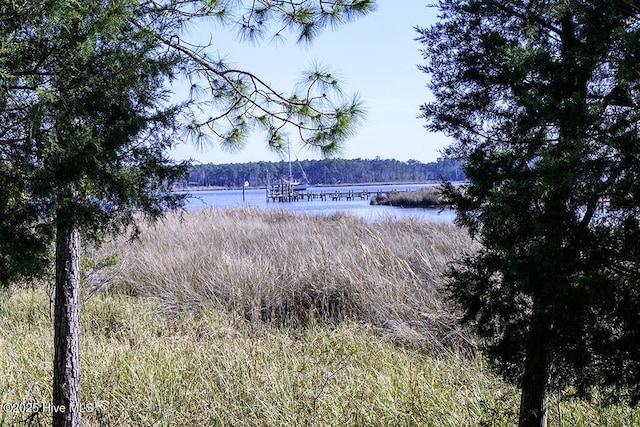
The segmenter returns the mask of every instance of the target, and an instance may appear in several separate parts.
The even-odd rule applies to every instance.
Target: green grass
[[[93,256],[110,260],[115,252],[122,263],[93,273],[83,289],[81,362],[84,417],[87,426],[337,426],[511,426],[517,422],[518,391],[490,373],[482,359],[468,350],[469,336],[448,324],[456,314],[443,315],[447,307],[438,291],[436,252],[442,254],[442,262],[458,253],[444,238],[464,239],[450,229],[430,228],[418,222],[391,221],[369,224],[343,216],[322,219],[240,211],[188,214],[180,222],[177,217],[144,232],[141,241],[133,245],[115,241]],[[50,402],[53,343],[49,297],[42,286],[2,291],[0,302],[0,403]],[[358,272],[333,272],[314,288],[317,295],[338,285],[349,302],[338,317],[322,313],[320,296],[313,316],[300,315],[312,307],[290,305],[287,321],[245,316],[255,305],[243,305],[261,295],[260,307],[293,291],[311,292],[293,269],[255,283],[256,276],[235,278],[237,255],[244,253],[243,263],[255,262],[260,248],[267,256],[284,249],[283,259],[296,259],[296,248],[258,240],[291,229],[299,229],[298,237],[282,237],[288,243],[316,235],[327,253],[346,248],[362,250],[351,257],[372,267]],[[550,425],[575,426],[640,426],[640,412],[623,407],[603,407],[596,402],[556,401],[550,403]],[[0,425],[26,425],[28,413],[0,412]],[[358,276],[368,286],[375,285],[365,272],[384,284],[367,292],[355,282]],[[33,425],[50,425],[50,413],[45,412],[31,419]],[[395,316],[392,323],[407,323],[400,332],[380,319],[383,314]],[[326,260],[344,268],[355,268],[351,261]],[[231,280],[237,291],[222,287],[221,280]],[[444,339],[443,331],[455,332],[460,339]],[[346,229],[355,230],[357,239],[344,235]],[[227,240],[213,238],[226,229]],[[438,332],[428,332],[427,325],[439,326]],[[219,258],[212,265],[207,250]],[[278,284],[285,290],[280,294],[275,291]],[[420,293],[430,289],[428,299]],[[162,252],[166,257],[152,262]],[[309,272],[319,281],[319,272]],[[430,302],[425,308],[414,304]]]
[[[311,325],[302,329],[279,328],[236,322],[220,311],[212,310],[170,319],[148,300],[115,295],[95,297],[83,305],[82,362],[84,404],[96,410],[84,415],[90,425],[413,425],[452,426],[490,419],[491,411],[499,411],[503,401],[491,398],[496,391],[513,398],[513,390],[503,386],[483,373],[481,360],[465,359],[450,353],[437,358],[399,346],[362,326],[349,322],[334,326]],[[0,339],[3,348],[8,349],[1,359],[2,402],[49,401],[52,340],[47,297],[42,291],[21,291],[3,299],[2,322],[8,325]],[[8,417],[3,422],[13,424],[17,419]]]
[[[299,425],[420,426],[514,425],[518,391],[501,382],[488,372],[481,359],[450,351],[435,355],[401,346],[360,324],[345,322],[334,326],[314,324],[295,329],[241,322],[218,310],[202,310],[196,315],[167,316],[154,301],[120,295],[99,295],[82,304],[82,391],[87,425],[186,426],[214,425],[283,426]],[[4,350],[0,358],[0,401],[5,402],[48,402],[50,398],[52,340],[47,295],[41,290],[20,290],[3,297],[0,321],[4,327],[0,336],[0,345]],[[631,426],[640,424],[640,414],[624,408],[599,408],[595,403],[563,402],[561,408],[563,426]],[[1,413],[0,425],[13,425],[26,418],[26,414]],[[557,405],[552,401],[549,425],[559,425]],[[50,423],[49,414],[43,413],[37,419],[43,424]]]

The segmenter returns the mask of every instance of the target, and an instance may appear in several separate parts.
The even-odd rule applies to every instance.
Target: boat
[[[281,178],[274,182],[271,182],[267,173],[267,199],[286,201],[295,200],[301,197],[301,193],[307,190],[309,183],[307,176],[299,161],[298,163],[302,172],[302,179],[298,179],[294,178],[291,157],[289,148],[289,176],[285,178]]]
[[[292,175],[291,175],[286,179],[285,180],[286,182],[292,191],[306,191],[309,185],[306,175],[303,175],[303,179],[301,180],[294,179]]]
[[[302,180],[294,179],[292,169],[292,163],[291,158],[290,145],[288,151],[289,157],[289,174],[288,178],[282,178],[283,184],[287,185],[290,191],[298,192],[299,191],[306,191],[309,185],[308,179],[305,172],[297,157],[296,160],[300,167],[303,176]]]

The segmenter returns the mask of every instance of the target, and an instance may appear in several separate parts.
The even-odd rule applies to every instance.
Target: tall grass
[[[464,252],[473,250],[473,242],[453,226],[408,219],[370,223],[350,215],[339,214],[323,217],[305,217],[282,211],[270,212],[248,209],[226,211],[206,210],[170,216],[156,226],[143,231],[140,240],[133,243],[119,241],[103,249],[108,257],[114,251],[121,253],[122,261],[118,277],[109,287],[131,294],[157,298],[168,311],[195,311],[211,306],[218,307],[250,321],[271,322],[291,326],[305,325],[312,321],[336,323],[349,319],[360,321],[408,343],[435,348],[446,348],[464,343],[468,338],[458,325],[456,313],[442,296],[442,274],[448,263]]]
[[[442,195],[441,190],[437,187],[425,187],[417,190],[405,191],[389,191],[383,196],[374,196],[371,200],[371,205],[386,205],[410,208],[432,208],[440,206],[442,201]]]
[[[214,307],[168,317],[156,300],[115,294],[94,296],[83,302],[81,355],[83,416],[86,426],[452,426],[508,426],[516,424],[517,390],[500,382],[486,370],[481,359],[449,352],[436,355],[398,345],[361,325],[348,321],[335,325],[323,325],[312,322],[305,328],[272,327],[258,323],[249,323]],[[0,402],[5,403],[45,403],[50,401],[53,342],[48,296],[40,289],[0,293]],[[549,425],[567,426],[640,426],[640,412],[620,407],[601,408],[597,403],[551,401]],[[8,410],[3,406],[0,416],[0,425],[51,425],[51,413],[47,411],[34,414]]]
[[[81,356],[83,413],[86,426],[386,426],[507,426],[516,424],[517,391],[490,374],[479,357],[455,348],[469,337],[455,326],[455,315],[442,297],[441,270],[462,251],[475,249],[470,241],[450,226],[409,220],[368,223],[347,215],[313,218],[279,212],[237,211],[206,211],[171,217],[155,227],[144,230],[138,242],[114,241],[83,261],[86,267],[98,267],[88,277],[83,291]],[[19,405],[50,403],[53,338],[49,295],[41,288],[0,291],[0,402],[19,406],[2,406],[0,425],[50,425],[51,412],[26,413]],[[559,401],[554,397],[550,405],[550,426],[640,426],[640,411],[619,407],[603,407],[597,402]],[[415,345],[397,345],[398,340]],[[422,351],[427,348],[447,351]]]

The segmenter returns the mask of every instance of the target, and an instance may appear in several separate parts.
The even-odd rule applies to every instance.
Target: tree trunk
[[[549,383],[550,377],[548,353],[546,347],[548,328],[544,327],[545,323],[540,318],[544,315],[538,315],[534,314],[534,317],[528,341],[524,375],[522,380],[520,409],[519,414],[519,427],[546,427],[547,423]]]
[[[80,427],[80,300],[79,296],[80,286],[80,245],[79,232],[71,221],[65,221],[59,217],[64,215],[59,212],[57,220],[56,243],[56,275],[55,298],[54,327],[54,344],[55,348],[54,361],[53,390],[53,427]]]

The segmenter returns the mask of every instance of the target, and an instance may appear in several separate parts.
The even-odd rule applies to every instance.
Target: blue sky
[[[212,37],[218,52],[236,67],[250,70],[284,93],[292,92],[302,73],[317,62],[327,67],[339,77],[346,92],[360,94],[367,111],[367,118],[354,137],[347,141],[340,156],[344,158],[393,158],[404,161],[414,159],[425,162],[434,161],[448,142],[445,136],[427,132],[424,128],[424,120],[417,118],[420,105],[431,98],[426,87],[428,76],[417,69],[417,64],[424,63],[420,52],[421,44],[414,40],[417,35],[413,26],[428,26],[436,20],[437,9],[427,7],[429,0],[378,0],[378,8],[374,13],[335,29],[327,29],[308,47],[296,44],[293,38],[285,44],[274,44],[267,41],[254,45],[239,42],[227,29],[214,29]],[[217,145],[201,151],[186,142],[171,153],[175,159],[190,159],[204,163],[238,163],[254,161],[278,161],[281,157],[267,149],[263,137],[255,135],[245,149],[230,154]],[[296,149],[298,159],[321,158],[320,154],[304,149]],[[193,30],[198,38],[207,37],[208,30],[199,27]]]

